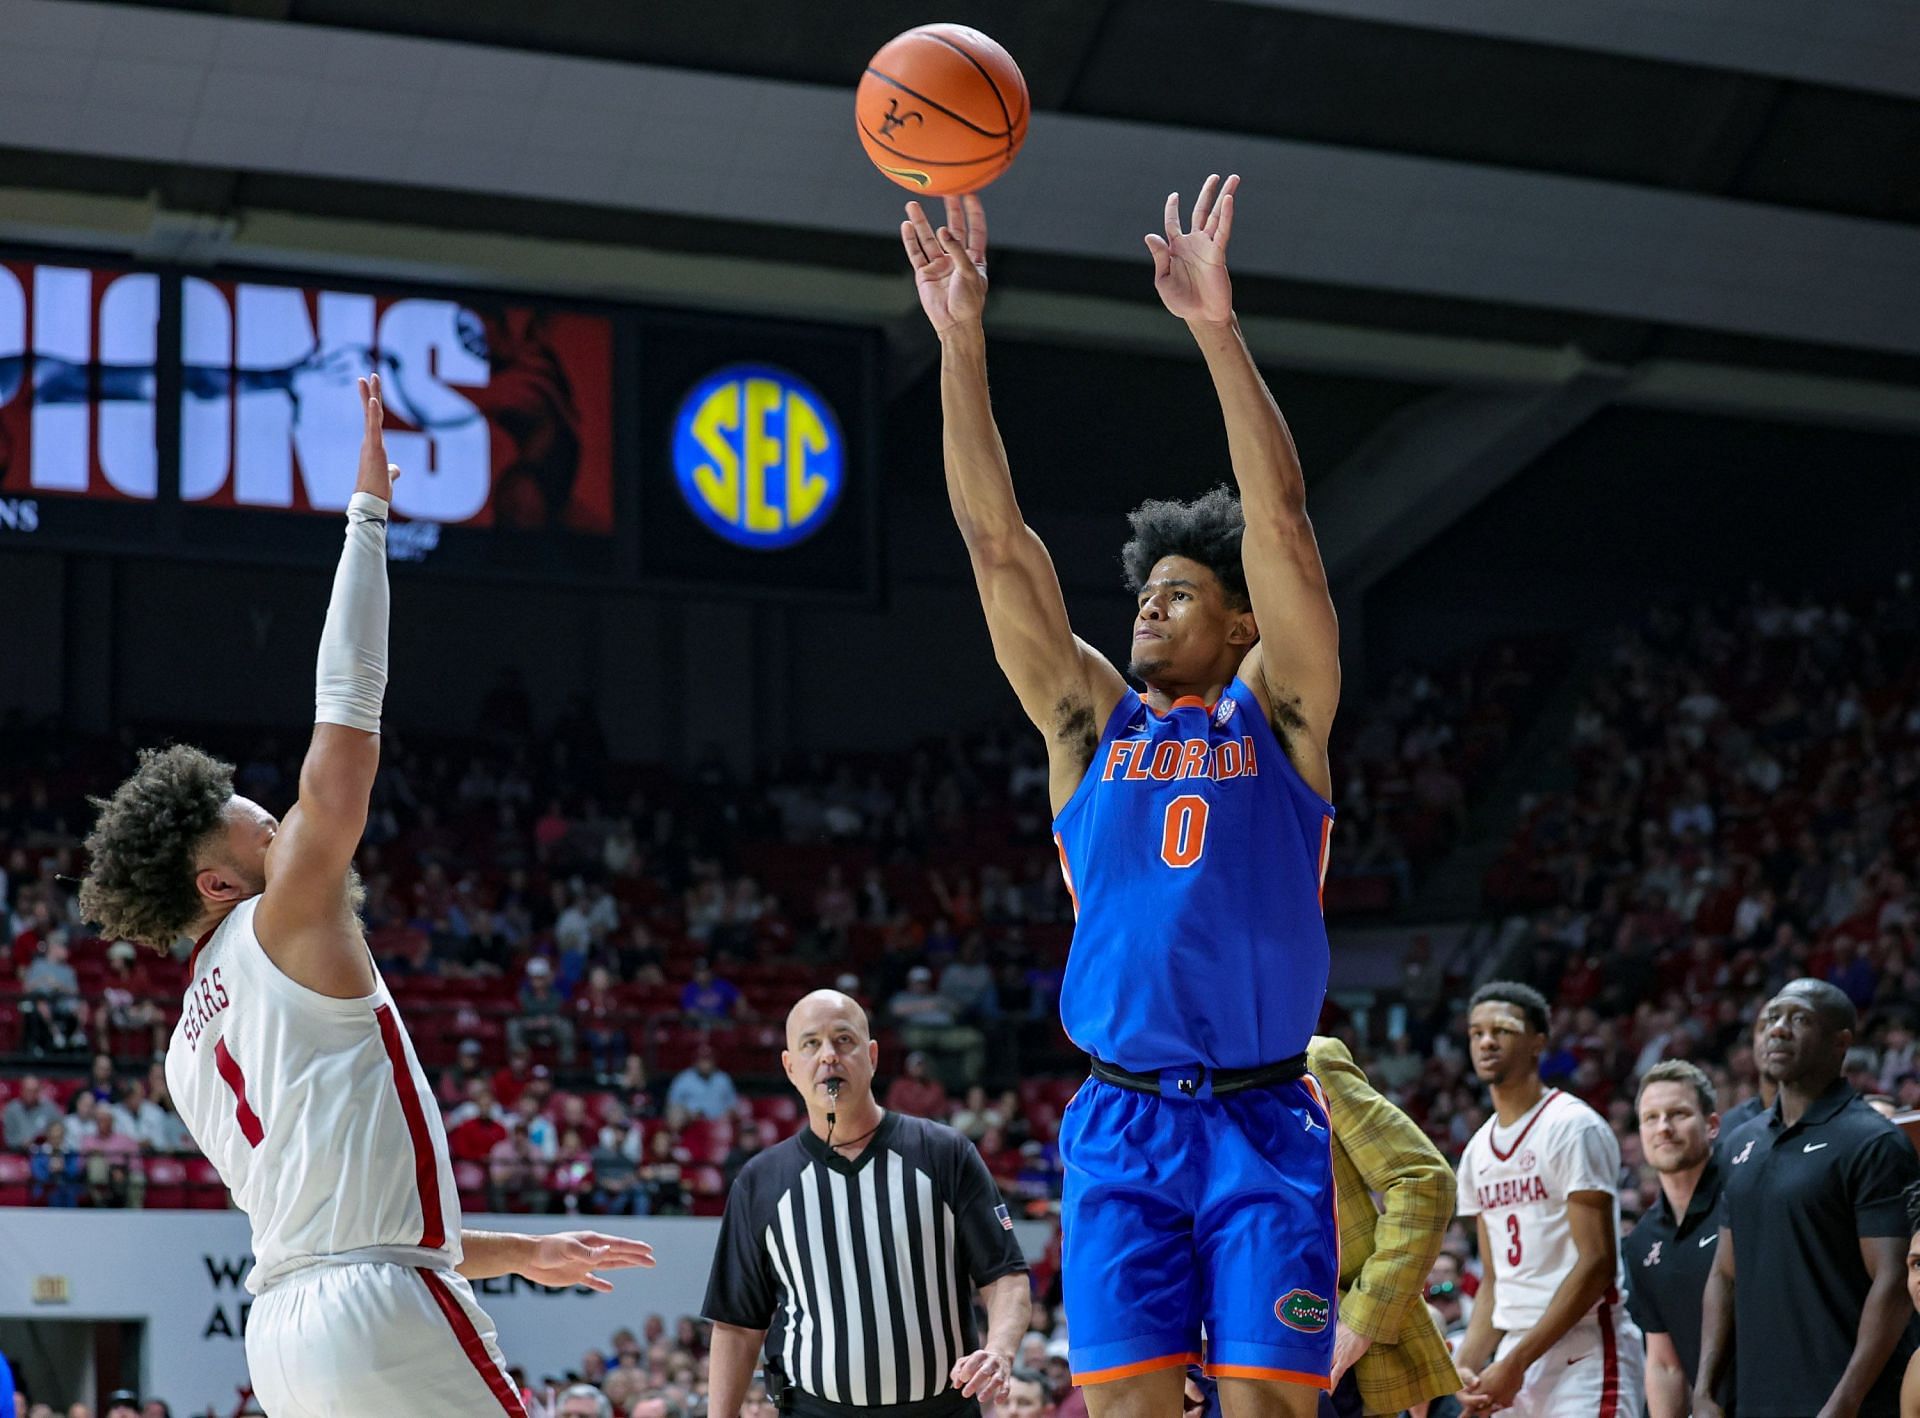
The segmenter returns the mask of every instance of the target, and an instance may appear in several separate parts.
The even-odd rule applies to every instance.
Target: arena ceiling
[[[151,259],[374,271],[886,325],[896,334],[900,389],[913,386],[930,361],[893,235],[897,192],[868,169],[851,134],[851,88],[870,52],[895,31],[929,18],[961,19],[996,36],[1021,60],[1037,109],[1026,152],[993,192],[997,331],[1031,341],[1177,354],[1181,335],[1151,302],[1140,241],[1168,187],[1191,189],[1212,166],[1246,174],[1235,258],[1238,298],[1263,359],[1325,378],[1409,391],[1334,476],[1330,556],[1364,583],[1600,408],[1629,403],[1913,432],[1920,420],[1920,9],[1900,0],[1625,0],[1610,6],[1547,6],[1500,0],[974,0],[938,14],[890,0],[609,3],[603,0],[167,0],[116,6],[73,0],[0,0],[0,237],[112,249]]]

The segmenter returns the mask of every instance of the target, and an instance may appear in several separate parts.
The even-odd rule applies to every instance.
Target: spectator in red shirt
[[[500,1108],[489,1085],[481,1080],[475,1080],[470,1087],[468,1101],[449,1114],[448,1144],[454,1159],[486,1163],[495,1147],[507,1137],[504,1114]]]
[[[490,1084],[491,1093],[504,1109],[516,1106],[520,1096],[534,1076],[531,1049],[523,1043],[517,1043],[509,1046],[507,1064],[495,1072]]]
[[[907,1055],[904,1073],[894,1079],[885,1097],[885,1106],[890,1110],[932,1119],[944,1120],[949,1109],[949,1100],[944,1084],[929,1075],[927,1056],[923,1053],[914,1052]]]

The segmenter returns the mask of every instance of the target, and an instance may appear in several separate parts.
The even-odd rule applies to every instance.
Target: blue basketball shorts
[[[1061,1122],[1060,1147],[1065,1173],[1063,1200],[1063,1290],[1074,1382],[1086,1386],[1200,1361],[1204,1328],[1206,1372],[1213,1377],[1278,1380],[1328,1388],[1335,1339],[1339,1246],[1328,1112],[1316,1081],[1308,1079],[1214,1097],[1207,1081],[1189,1098],[1179,1086],[1193,1071],[1167,1070],[1158,1095],[1091,1079],[1076,1093]]]

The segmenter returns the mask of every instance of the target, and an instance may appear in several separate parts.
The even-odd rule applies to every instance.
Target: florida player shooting
[[[1164,233],[1147,237],[1161,302],[1193,332],[1222,403],[1238,499],[1222,487],[1192,503],[1150,502],[1135,511],[1124,563],[1137,598],[1131,669],[1143,692],[1072,631],[1050,556],[1021,514],[988,396],[984,329],[987,229],[978,197],[947,204],[948,227],[935,231],[919,203],[909,203],[901,232],[924,310],[940,337],[946,485],[975,573],[997,660],[1048,747],[1055,832],[1078,921],[1062,997],[1063,1023],[1096,1064],[1062,1123],[1064,1282],[1073,1368],[1095,1418],[1177,1412],[1187,1363],[1198,1357],[1202,1325],[1227,1416],[1311,1412],[1331,1370],[1338,1260],[1327,1117],[1304,1054],[1324,996],[1329,954],[1318,899],[1332,817],[1327,741],[1339,694],[1337,627],[1291,436],[1239,333],[1225,260],[1239,179],[1208,178],[1183,229],[1177,194],[1166,201]]]

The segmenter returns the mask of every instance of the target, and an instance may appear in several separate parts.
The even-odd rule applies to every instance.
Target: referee
[[[1008,1212],[981,1158],[964,1136],[941,1124],[881,1109],[872,1094],[878,1051],[862,1007],[842,993],[823,989],[803,998],[789,1014],[783,1068],[807,1105],[809,1126],[749,1161],[729,1193],[703,1312],[712,1323],[709,1418],[737,1418],[764,1346],[767,1390],[784,1414],[807,1418],[849,1418],[854,1413],[913,1418],[971,1415],[1004,1397],[1030,1310],[1029,1282]],[[990,1318],[984,1345],[978,1337],[971,1298],[978,1285]]]

